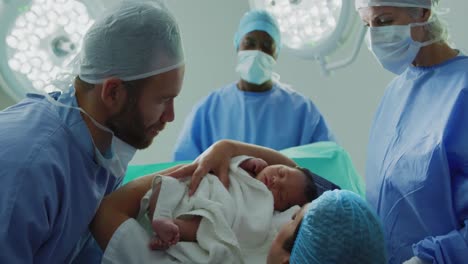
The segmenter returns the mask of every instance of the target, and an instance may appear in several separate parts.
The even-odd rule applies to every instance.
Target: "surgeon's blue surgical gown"
[[[387,89],[377,112],[371,129],[366,176],[367,199],[376,209],[382,221],[385,232],[390,263],[401,263],[415,255],[429,263],[468,263],[468,65],[468,57],[460,56],[434,67],[412,67],[392,81]]]
[[[271,90],[264,92],[249,92],[238,89],[235,82],[213,92],[198,104],[194,108],[187,118],[183,129],[180,135],[174,151],[174,160],[192,160],[217,141],[223,139],[230,139],[264,146],[278,150],[320,141],[335,141],[334,137],[323,117],[312,101],[285,85],[275,82]]]
[[[26,99],[0,113],[0,263],[84,263],[99,263],[100,252],[91,238],[88,227],[104,195],[112,191],[121,182],[93,161],[94,147],[87,127],[78,111],[59,107],[50,103],[41,95],[29,95]],[[76,99],[66,94],[58,99],[63,103],[76,106]]]

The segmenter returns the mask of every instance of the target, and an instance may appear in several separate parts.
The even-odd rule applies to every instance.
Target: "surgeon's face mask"
[[[113,131],[99,123],[93,118],[85,111],[81,108],[68,105],[61,103],[54,99],[49,95],[45,94],[46,99],[53,104],[57,106],[72,109],[78,110],[89,118],[93,122],[96,127],[109,133],[112,135],[112,139],[110,147],[109,156],[111,157],[105,157],[93,142],[95,150],[95,158],[97,163],[101,166],[109,171],[113,175],[119,179],[125,175],[128,164],[136,153],[136,148],[119,139],[119,138],[114,135]]]
[[[275,59],[271,56],[263,52],[256,50],[243,50],[238,52],[238,63],[236,68],[236,72],[238,72],[243,80],[247,81],[247,82],[259,85],[264,83],[272,78],[273,67],[276,63]]]
[[[441,40],[439,39],[435,39],[422,42],[414,41],[411,34],[411,28],[419,26],[425,26],[431,22],[424,22],[422,23],[414,23],[406,25],[395,25],[375,27],[370,27],[368,32],[367,41],[368,47],[373,53],[381,65],[386,69],[396,74],[401,74],[409,67],[416,57],[421,47],[423,47],[434,43]]]

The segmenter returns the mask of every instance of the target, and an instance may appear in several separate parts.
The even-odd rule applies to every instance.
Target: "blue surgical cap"
[[[274,41],[276,45],[276,53],[278,54],[281,47],[281,37],[278,25],[274,17],[264,10],[253,10],[244,14],[239,24],[238,30],[235,34],[234,39],[234,45],[236,49],[238,49],[241,41],[244,36],[249,33],[256,30],[265,32],[269,34]]]
[[[368,206],[366,202],[355,193],[345,190],[326,191],[318,198],[312,202],[304,215],[300,228],[291,253],[290,263],[298,264],[321,263],[358,263],[363,264],[386,263],[384,238],[380,223],[377,217]]]

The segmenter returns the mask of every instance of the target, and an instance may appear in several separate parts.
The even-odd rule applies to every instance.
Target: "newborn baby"
[[[305,168],[295,167],[291,167],[284,165],[268,165],[264,160],[257,158],[248,158],[240,163],[239,167],[244,170],[254,178],[263,183],[272,195],[273,201],[273,206],[275,211],[283,211],[295,205],[301,206],[313,200],[317,197],[317,192],[313,178],[314,174]],[[152,249],[166,249],[180,241],[197,241],[197,232],[201,219],[200,215],[191,217],[172,218],[155,218],[152,223],[156,236],[151,242]],[[161,187],[161,181],[154,182],[152,192],[149,201],[148,217],[151,219],[157,207],[159,195]]]

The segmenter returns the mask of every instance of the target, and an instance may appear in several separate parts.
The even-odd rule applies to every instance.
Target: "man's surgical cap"
[[[405,7],[419,7],[421,8],[432,9],[430,8],[435,5],[440,1],[436,0],[356,0],[355,3],[356,9],[357,9],[374,6],[384,6]]]
[[[290,263],[298,264],[321,263],[358,263],[363,264],[386,263],[385,253],[384,238],[380,223],[376,216],[371,210],[363,199],[355,193],[345,190],[326,191],[318,198],[310,204],[303,218],[291,255]]]
[[[274,17],[269,13],[265,10],[253,10],[244,14],[239,24],[238,30],[235,34],[234,39],[234,44],[236,49],[238,49],[241,41],[244,36],[249,33],[253,31],[263,31],[269,34],[274,41],[276,45],[276,53],[278,54],[281,47],[281,37],[279,27]]]
[[[174,18],[165,6],[156,2],[142,1],[125,1],[102,18],[96,21],[86,34],[84,38],[79,73],[79,77],[86,82],[93,84],[98,84],[110,77],[116,77],[124,81],[138,80],[169,71],[184,65],[184,58],[182,44],[178,26]]]

